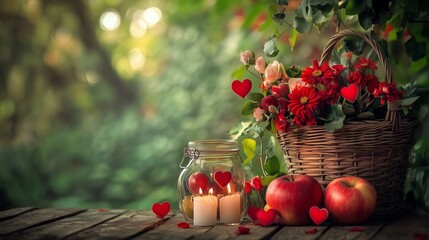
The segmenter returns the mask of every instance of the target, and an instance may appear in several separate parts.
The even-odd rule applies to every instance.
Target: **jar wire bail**
[[[179,165],[180,168],[188,168],[192,162],[198,159],[200,154],[198,150],[197,149],[193,149],[185,148],[183,150],[183,156]],[[183,165],[186,157],[189,157],[190,159],[186,166]]]

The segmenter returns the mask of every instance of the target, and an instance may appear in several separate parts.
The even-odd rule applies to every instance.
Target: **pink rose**
[[[256,121],[258,121],[258,122],[263,120],[264,116],[264,110],[258,107],[254,109],[253,115]]]
[[[256,59],[255,66],[256,71],[261,74],[264,74],[266,65],[265,60],[264,61],[263,57],[260,57]]]
[[[242,52],[240,56],[240,59],[243,64],[247,65],[251,65],[255,64],[255,55],[252,51],[248,50],[247,50],[243,52]]]
[[[301,79],[303,78],[290,78],[288,83],[289,85],[289,92],[293,92],[293,90],[297,87],[309,86]]]
[[[284,66],[280,63],[276,61],[274,61],[274,62],[268,65],[265,70],[265,77],[264,81],[268,81],[272,83],[273,83],[280,79],[285,75],[286,75],[285,72]]]

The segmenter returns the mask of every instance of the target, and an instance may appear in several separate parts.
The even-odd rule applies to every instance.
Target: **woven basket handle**
[[[320,64],[331,59],[332,53],[336,46],[339,41],[343,38],[349,36],[355,36],[363,39],[366,43],[370,45],[377,55],[382,68],[386,74],[385,81],[389,83],[393,82],[392,74],[390,65],[379,44],[371,37],[366,34],[350,29],[346,29],[348,30],[343,30],[335,34],[330,38],[322,52]],[[401,129],[401,117],[399,112],[400,108],[399,100],[394,103],[388,102],[388,110],[386,114],[385,120],[392,122],[392,131],[397,131]]]

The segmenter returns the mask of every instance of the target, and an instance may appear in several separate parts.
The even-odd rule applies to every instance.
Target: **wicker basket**
[[[377,206],[374,214],[379,217],[385,217],[397,213],[401,208],[403,196],[403,184],[410,150],[414,142],[414,136],[417,126],[417,121],[400,118],[399,106],[388,104],[388,110],[385,119],[366,121],[351,121],[344,124],[343,128],[334,133],[327,132],[324,126],[306,126],[292,129],[288,132],[277,134],[278,139],[283,151],[290,174],[303,174],[313,176],[325,187],[333,179],[344,176],[360,176],[373,184],[377,192]],[[370,37],[362,33],[352,30],[344,30],[332,36],[322,54],[321,62],[328,61],[336,44],[345,36],[356,36],[362,38],[377,53],[380,63],[386,74],[386,82],[392,82],[390,66],[378,44]]]

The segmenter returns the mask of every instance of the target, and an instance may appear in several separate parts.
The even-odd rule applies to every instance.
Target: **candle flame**
[[[213,195],[213,188],[210,188],[209,193],[209,195]]]
[[[199,194],[202,195],[203,193],[201,188],[199,188]]]
[[[228,192],[228,194],[231,194],[231,188],[229,182],[227,186]]]

